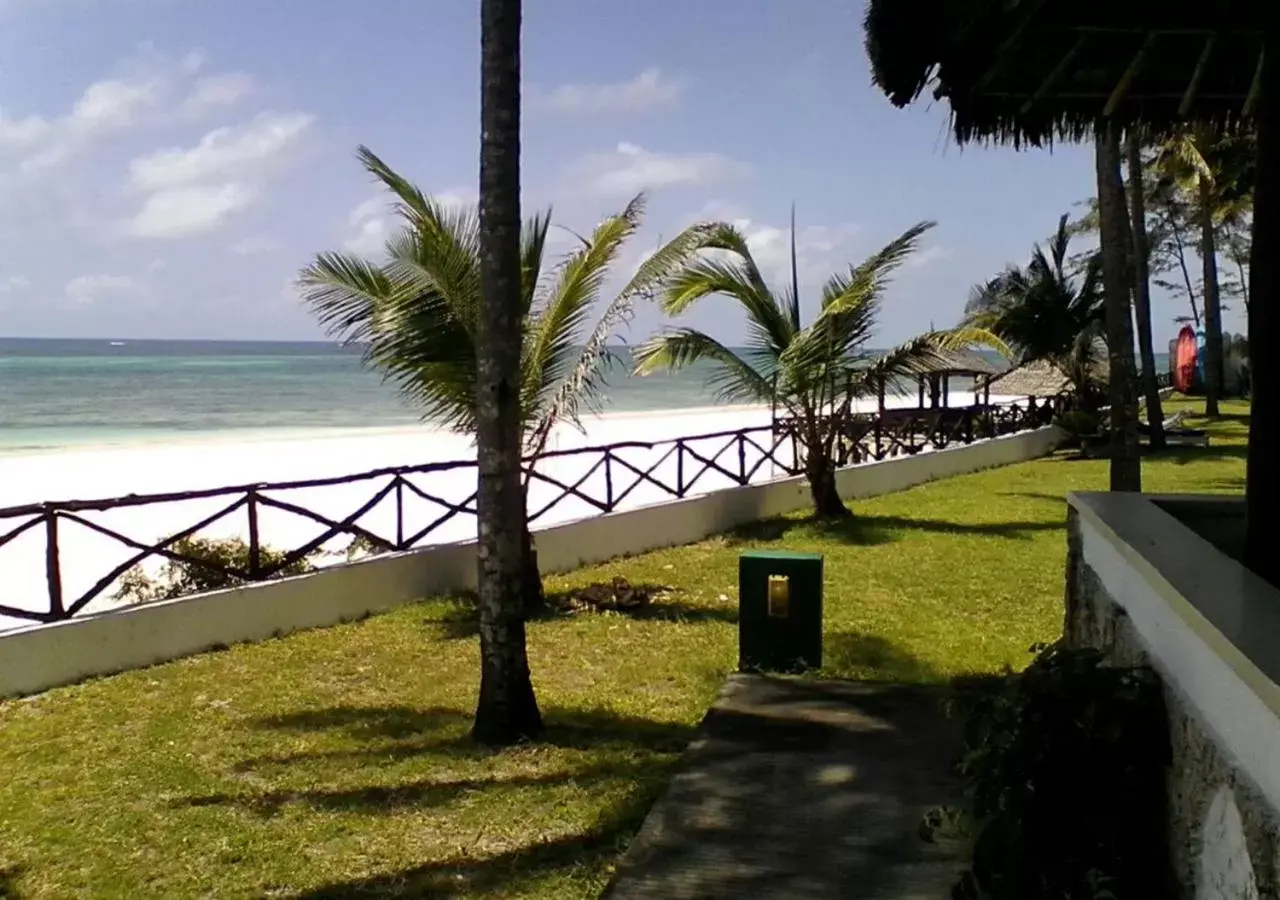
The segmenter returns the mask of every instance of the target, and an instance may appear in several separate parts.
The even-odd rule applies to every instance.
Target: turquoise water
[[[236,436],[287,431],[403,427],[421,420],[395,389],[362,364],[358,350],[320,342],[229,342],[0,339],[0,454],[75,446],[195,438],[206,435]],[[714,405],[714,396],[705,386],[705,371],[633,379],[618,365],[609,379],[608,411],[666,410]]]

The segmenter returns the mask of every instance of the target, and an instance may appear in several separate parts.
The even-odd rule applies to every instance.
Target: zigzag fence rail
[[[265,581],[341,539],[362,540],[381,551],[402,551],[471,536],[459,530],[476,511],[476,462],[472,460],[384,468],[345,476],[90,500],[54,501],[0,509],[0,551],[26,540],[24,559],[42,556],[46,608],[38,611],[0,601],[0,615],[42,624],[74,618],[138,564],[171,561],[211,569],[242,582]],[[566,519],[613,512],[629,501],[634,505],[688,497],[693,493],[802,473],[803,455],[794,423],[780,419],[770,425],[648,442],[632,441],[548,452],[525,463],[530,520],[534,525],[556,510]],[[1046,425],[1059,406],[1056,401],[1032,402],[936,410],[887,410],[883,415],[855,416],[838,442],[837,461],[841,466],[889,458]],[[248,540],[247,566],[223,565],[182,552],[182,542],[217,526]],[[89,575],[76,571],[80,586],[69,585],[66,542],[69,527],[110,543],[122,557]],[[140,540],[101,520],[109,514],[151,513],[178,504],[188,511],[203,506],[205,515],[187,511],[180,526],[158,539]],[[264,517],[287,515],[315,532],[264,562],[264,549],[280,545],[264,537]],[[346,488],[345,514],[319,511],[312,493]],[[7,577],[0,592],[14,589]],[[306,505],[295,495],[306,491]]]

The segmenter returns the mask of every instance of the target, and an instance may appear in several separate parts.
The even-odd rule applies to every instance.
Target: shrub
[[[1167,853],[1164,772],[1169,759],[1168,731],[1160,683],[1150,669],[1111,667],[1096,649],[1069,649],[1059,644],[1046,647],[1023,673],[1003,679],[999,688],[981,693],[970,708],[965,729],[965,753],[959,769],[966,780],[966,809],[933,811],[925,822],[937,826],[963,821],[973,837],[971,866],[952,892],[956,900],[1152,900],[1174,896]]]
[[[1067,432],[1072,442],[1077,443],[1086,438],[1099,435],[1102,429],[1103,422],[1101,414],[1095,411],[1079,409],[1065,412],[1058,416],[1054,423]]]
[[[248,580],[229,573],[227,569],[249,570],[250,564],[250,549],[248,543],[238,537],[221,539],[188,537],[174,543],[169,548],[172,552],[201,561],[167,560],[156,578],[150,577],[142,566],[135,567],[124,574],[113,598],[128,604],[146,603],[224,589],[245,584]],[[280,578],[306,573],[315,570],[311,560],[320,554],[316,551],[273,572],[270,578]],[[259,547],[259,565],[269,570],[287,558],[288,552],[264,545]]]

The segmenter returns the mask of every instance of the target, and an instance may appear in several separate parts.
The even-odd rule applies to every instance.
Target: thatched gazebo
[[[929,408],[944,408],[949,405],[950,381],[953,376],[972,378],[976,384],[978,379],[999,374],[1004,368],[993,363],[977,352],[969,349],[937,350],[935,361],[918,375],[918,402],[920,408],[926,408],[926,395]],[[885,409],[885,391],[882,383],[879,394],[879,409],[882,414]]]
[[[1246,564],[1275,584],[1280,584],[1280,554],[1267,553],[1266,534],[1280,516],[1280,376],[1269,349],[1280,336],[1273,267],[1280,263],[1280,233],[1277,229],[1275,183],[1280,164],[1280,28],[1270,24],[1276,5],[1255,0],[1076,0],[1070,3],[1041,0],[870,0],[865,40],[877,83],[897,106],[913,103],[925,89],[950,106],[954,134],[959,143],[988,142],[1037,147],[1060,141],[1095,140],[1107,304],[1113,422],[1112,488],[1135,488],[1140,481],[1136,455],[1136,405],[1125,249],[1128,240],[1119,144],[1122,133],[1137,129],[1150,136],[1195,123],[1225,128],[1252,127],[1258,131],[1258,178],[1255,195],[1249,323],[1254,391],[1249,453]]]

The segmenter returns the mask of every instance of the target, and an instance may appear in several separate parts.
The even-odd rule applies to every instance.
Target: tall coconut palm
[[[1140,134],[1135,130],[1127,134],[1125,143],[1131,223],[1131,266],[1134,283],[1134,309],[1139,351],[1142,367],[1142,386],[1145,397],[1151,448],[1156,450],[1163,449],[1166,443],[1163,425],[1163,414],[1156,370],[1152,328],[1150,288],[1150,248],[1146,223],[1144,166]]]
[[[521,432],[521,364],[522,324],[526,315],[525,264],[529,256],[520,233],[520,50],[521,0],[480,0],[480,217],[476,245],[479,252],[479,310],[458,317],[458,325],[472,324],[474,369],[470,392],[453,398],[474,402],[478,483],[476,495],[477,549],[480,608],[480,695],[472,735],[484,743],[505,744],[539,735],[543,727],[525,648],[525,610],[530,598],[521,596],[530,555],[526,552],[525,497],[520,482]],[[445,246],[443,269],[424,269],[395,288],[409,288],[392,295],[423,298],[407,312],[445,304],[450,287],[466,277],[465,255]],[[407,242],[431,245],[444,236],[428,227],[407,233]],[[374,337],[420,333],[420,329],[387,328],[388,320],[375,320]],[[407,254],[388,249],[393,265]],[[420,262],[420,256],[410,252],[407,259]]]
[[[972,290],[965,309],[965,325],[991,331],[1009,346],[1018,365],[1045,360],[1055,366],[1070,380],[1080,402],[1089,407],[1097,404],[1102,389],[1099,382],[1100,352],[1105,336],[1105,312],[1102,284],[1101,260],[1096,253],[1089,256],[1079,276],[1070,271],[1068,217],[1064,215],[1046,249],[1037,244],[1026,268],[1013,267]]]
[[[525,610],[529,598],[521,596],[529,559],[526,547],[525,500],[521,484],[521,354],[526,297],[520,221],[521,0],[481,0],[481,139],[478,253],[479,309],[459,320],[473,324],[474,377],[468,399],[474,406],[478,469],[477,515],[481,661],[481,685],[472,736],[484,743],[505,744],[539,735],[543,725],[531,681],[525,642]],[[444,305],[451,285],[466,275],[463,254],[446,247],[443,270],[423,269],[417,278],[408,278],[409,295],[427,300],[414,306]],[[440,237],[429,228],[408,232],[408,242],[431,244]],[[387,334],[385,320],[374,326],[374,335]],[[407,254],[388,249],[393,264]]]
[[[880,383],[920,373],[938,361],[939,346],[961,343],[976,335],[925,335],[874,358],[865,352],[890,275],[917,248],[920,236],[934,224],[926,221],[913,227],[861,264],[830,278],[822,290],[818,315],[807,325],[802,325],[792,229],[792,281],[779,293],[768,286],[741,231],[724,222],[711,227],[701,245],[701,251],[664,283],[660,305],[666,314],[679,317],[705,296],[718,295],[734,300],[745,314],[749,331],[745,351],[739,354],[706,333],[690,328],[668,328],[642,343],[635,351],[636,370],[641,376],[662,370],[679,370],[699,362],[715,365],[710,381],[722,400],[773,405],[788,412],[797,423],[805,470],[817,515],[832,518],[851,515],[836,489],[834,451],[857,397],[876,395]]]
[[[1095,137],[1095,159],[1099,204],[1100,245],[1108,359],[1108,396],[1110,407],[1110,451],[1109,481],[1111,491],[1141,491],[1141,469],[1135,384],[1131,289],[1127,261],[1131,230],[1121,168],[1122,157],[1119,127],[1113,122],[1098,127]]]

